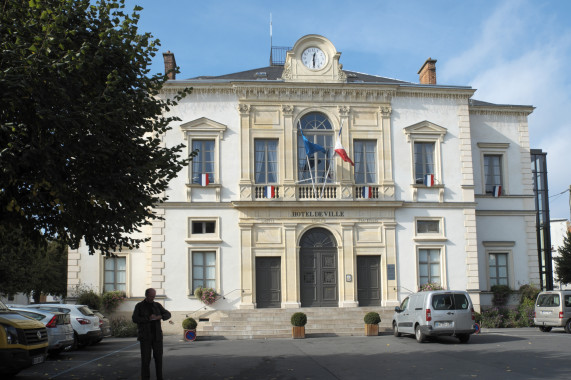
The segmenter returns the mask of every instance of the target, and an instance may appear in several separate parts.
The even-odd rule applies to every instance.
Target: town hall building
[[[167,99],[188,86],[193,90],[168,114],[181,118],[163,138],[167,147],[185,143],[188,153],[198,149],[198,155],[169,186],[166,202],[156,205],[156,212],[163,217],[141,233],[151,240],[137,250],[118,252],[116,257],[89,256],[85,247],[69,253],[68,287],[86,284],[101,290],[124,290],[129,298],[125,311],[144,296],[144,288],[155,287],[158,298],[171,312],[190,313],[204,306],[193,294],[197,287],[213,287],[222,297],[208,308],[217,310],[320,307],[353,308],[368,306],[393,307],[425,283],[436,283],[447,289],[468,291],[476,307],[491,304],[490,286],[504,284],[515,290],[525,284],[539,282],[528,120],[533,106],[493,104],[473,99],[476,88],[436,84],[436,60],[430,58],[420,67],[418,84],[344,69],[340,53],[330,40],[317,34],[300,37],[281,62],[272,60],[270,66],[226,75],[168,80],[160,96]],[[164,53],[166,71],[175,66],[174,53]]]

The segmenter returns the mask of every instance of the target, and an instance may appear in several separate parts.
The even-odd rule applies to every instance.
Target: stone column
[[[285,263],[285,267],[282,271],[283,276],[282,279],[282,295],[283,297],[282,304],[284,308],[298,308],[301,306],[300,299],[300,273],[299,256],[297,242],[297,234],[296,230],[297,224],[293,223],[286,223],[283,227],[285,242],[285,249],[284,254],[286,258],[282,261]]]
[[[353,187],[352,170],[353,166],[339,159],[335,159],[337,180],[340,184],[341,188],[340,198],[353,200]],[[346,151],[352,152],[352,148],[350,142],[350,117],[349,119],[350,111],[350,106],[338,106],[338,110],[340,121],[340,128],[342,125],[341,142]],[[334,142],[338,138],[337,134],[334,138]]]
[[[251,106],[248,104],[238,104],[238,110],[240,114],[240,146],[238,147],[240,152],[240,163],[241,167],[240,176],[240,200],[253,200],[253,192],[252,187],[253,181],[251,177],[251,169],[250,155],[251,151],[250,142],[250,116]]]
[[[165,237],[164,233],[165,229],[165,220],[153,220],[152,225],[151,242],[152,246],[151,251],[151,259],[150,268],[146,268],[149,273],[150,271],[151,287],[155,289],[157,296],[164,296],[165,294],[164,284],[165,278],[163,271],[165,250],[164,245]],[[165,217],[165,209],[157,208],[154,212],[158,215]]]
[[[281,177],[283,181],[283,190],[281,194],[281,197],[286,200],[296,200],[296,188],[295,184],[296,180],[295,175],[296,175],[295,164],[297,161],[297,152],[296,148],[297,134],[297,128],[293,124],[293,117],[294,105],[282,105],[281,109],[283,117],[283,153],[280,167]]]
[[[381,126],[382,140],[380,145],[381,147],[381,152],[379,152],[379,156],[381,172],[381,178],[380,182],[387,190],[382,193],[387,197],[394,198],[394,180],[392,170],[392,154],[391,131],[391,124],[390,119],[392,111],[390,106],[385,107],[380,107],[379,111],[381,116]]]
[[[384,282],[382,285],[382,292],[383,306],[394,306],[399,304],[398,297],[398,277],[399,269],[397,265],[396,242],[396,222],[383,222],[384,231],[385,245],[386,249],[384,257],[381,258],[381,271]],[[390,281],[388,280],[387,273],[387,269],[388,265],[394,265],[395,269],[395,279]]]
[[[356,257],[354,249],[354,235],[353,233],[355,224],[351,222],[341,223],[341,235],[342,241],[338,248],[339,252],[339,274],[341,307],[358,307],[357,294],[357,288],[356,283],[357,279],[356,272]],[[347,282],[345,277],[349,273],[352,277],[352,282]]]
[[[239,223],[240,233],[240,285],[242,290],[241,297],[241,302],[239,306],[240,309],[254,309],[253,294],[254,296],[254,278],[255,274],[254,261],[252,246],[253,239],[252,237],[253,223]]]

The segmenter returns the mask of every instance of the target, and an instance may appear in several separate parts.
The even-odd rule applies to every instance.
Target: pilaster
[[[241,297],[241,302],[239,306],[240,309],[254,309],[253,295],[254,293],[254,260],[252,248],[252,237],[253,223],[239,223],[240,233],[240,273],[240,285],[242,290]]]
[[[301,306],[300,299],[299,258],[297,242],[296,225],[295,223],[288,223],[283,226],[284,231],[285,245],[284,259],[285,267],[282,272],[284,274],[282,282],[283,308],[298,308]]]

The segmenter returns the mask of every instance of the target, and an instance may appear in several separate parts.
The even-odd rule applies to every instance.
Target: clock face
[[[327,57],[324,52],[320,49],[316,47],[311,47],[304,50],[301,56],[301,59],[304,65],[309,69],[318,70],[324,67],[327,62]]]

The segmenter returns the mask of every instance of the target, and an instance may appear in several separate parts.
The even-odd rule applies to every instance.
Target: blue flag
[[[326,154],[326,149],[320,145],[311,142],[304,136],[303,132],[300,127],[301,134],[304,142],[304,144],[307,157],[308,156],[310,156],[319,151],[324,152],[322,153]]]

